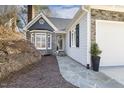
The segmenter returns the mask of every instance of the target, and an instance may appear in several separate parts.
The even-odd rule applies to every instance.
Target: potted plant
[[[91,63],[92,61],[91,65],[93,70],[95,71],[99,71],[100,58],[99,54],[100,55],[102,51],[100,50],[97,44],[98,43],[92,43],[91,46]]]

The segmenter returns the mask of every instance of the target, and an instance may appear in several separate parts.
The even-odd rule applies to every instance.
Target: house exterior
[[[67,55],[68,56],[69,56],[78,62],[85,66],[91,65],[91,56],[90,51],[91,43],[94,42],[98,43],[99,46],[102,51],[101,57],[101,61],[100,66],[120,66],[124,65],[124,41],[123,43],[124,35],[124,7],[122,6],[95,6],[91,5],[93,6],[81,6],[81,7],[76,14],[73,19],[52,18],[47,17],[42,13],[37,16],[31,21],[28,23],[24,29],[26,31],[27,39],[34,43],[35,47],[40,50],[43,54],[48,53],[54,54],[58,53],[62,53]]]

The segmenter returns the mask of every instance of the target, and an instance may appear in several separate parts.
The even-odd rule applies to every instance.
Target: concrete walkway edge
[[[109,77],[101,72],[95,72],[91,70],[85,69],[87,68],[83,66],[74,60],[69,57],[65,56],[61,57],[59,56],[55,57],[57,58],[59,66],[60,72],[65,80],[66,80],[72,84],[78,87],[83,88],[123,88],[124,86],[124,85],[121,84],[115,80]]]

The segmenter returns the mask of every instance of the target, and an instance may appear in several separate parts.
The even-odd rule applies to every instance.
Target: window
[[[38,49],[47,49],[48,46],[48,49],[51,49],[52,45],[52,35],[50,34],[47,35],[47,33],[36,33],[35,36],[35,47]]]
[[[71,48],[71,31],[69,31],[69,45]]]
[[[71,46],[74,46],[74,32],[72,30],[71,35]]]
[[[75,47],[76,36],[75,31],[74,29],[72,32],[71,30],[71,46],[74,47]]]
[[[41,48],[44,49],[46,48],[46,34],[42,34],[41,37],[41,42],[40,40],[41,44]]]
[[[42,19],[40,19],[39,22],[40,24],[44,24],[46,22]]]
[[[77,24],[76,27],[76,47],[79,47],[79,24]]]
[[[51,34],[48,34],[48,49],[51,49],[52,38]]]
[[[36,36],[35,47],[38,49],[46,49],[46,34],[44,33],[38,33],[40,34],[36,34]]]
[[[77,24],[75,28],[74,30],[73,28],[73,30],[69,32],[69,36],[70,42],[69,40],[70,47],[79,47],[79,24]]]
[[[35,43],[35,37],[34,39],[35,36],[34,35],[36,34],[32,33],[31,34],[31,43],[35,44],[33,43]]]

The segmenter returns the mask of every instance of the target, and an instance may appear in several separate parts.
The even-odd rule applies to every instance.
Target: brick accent
[[[96,35],[96,20],[104,20],[117,21],[124,21],[124,12],[118,12],[105,10],[97,9],[91,9],[91,40],[94,41],[95,41]]]

